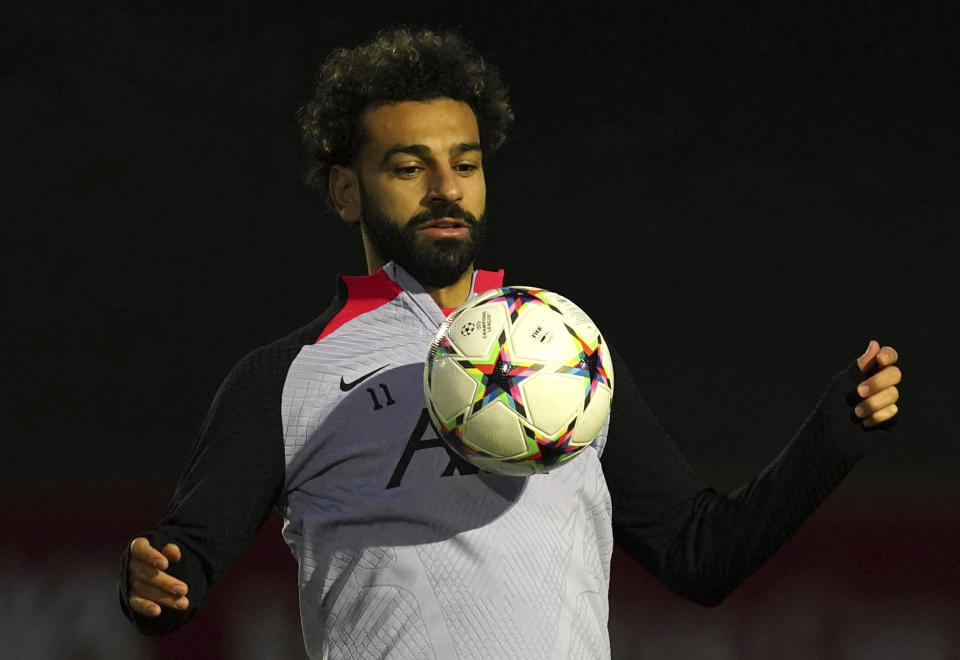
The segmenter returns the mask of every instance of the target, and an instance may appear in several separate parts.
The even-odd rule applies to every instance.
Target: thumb
[[[865,352],[857,360],[857,365],[861,372],[865,373],[872,370],[876,365],[876,357],[880,350],[879,343],[875,340],[871,339]]]

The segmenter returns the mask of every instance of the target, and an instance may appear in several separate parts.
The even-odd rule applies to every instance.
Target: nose
[[[463,195],[460,183],[460,178],[457,173],[445,167],[433,169],[430,178],[430,188],[427,198],[427,202],[434,203],[440,201],[457,203],[463,200]]]

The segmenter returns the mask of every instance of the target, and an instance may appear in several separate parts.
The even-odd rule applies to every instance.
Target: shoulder
[[[280,338],[250,351],[237,362],[225,378],[219,394],[252,391],[260,392],[273,391],[279,393],[291,364],[304,346],[314,344],[346,304],[346,291],[341,281],[340,290],[323,313],[308,323]]]

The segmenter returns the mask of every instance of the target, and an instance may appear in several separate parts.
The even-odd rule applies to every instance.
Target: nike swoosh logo
[[[341,376],[340,383],[340,389],[345,392],[350,390],[358,384],[369,377],[386,368],[389,364],[380,367],[364,375],[349,383],[344,380],[343,376]]]

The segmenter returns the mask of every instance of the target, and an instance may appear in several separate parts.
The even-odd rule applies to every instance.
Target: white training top
[[[609,657],[607,592],[612,539],[610,500],[598,457],[606,440],[607,425],[596,442],[571,463],[551,473],[522,478],[480,473],[447,450],[430,425],[422,394],[423,366],[428,345],[446,316],[430,296],[404,269],[391,262],[375,275],[347,278],[348,300],[314,344],[303,347],[291,365],[283,388],[281,405],[286,464],[284,537],[298,561],[301,617],[307,651],[313,658],[466,659],[593,659]],[[476,272],[473,292],[501,286],[502,273]]]

